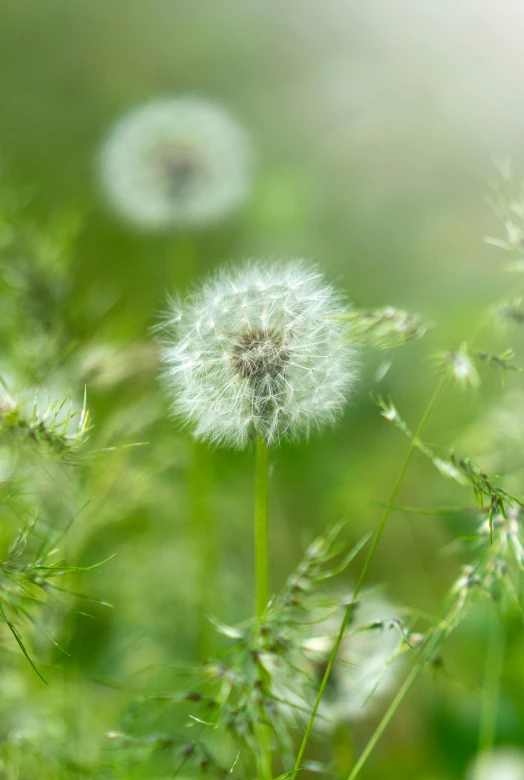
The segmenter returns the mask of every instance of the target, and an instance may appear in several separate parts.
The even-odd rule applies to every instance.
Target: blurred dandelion
[[[251,185],[252,151],[248,134],[221,105],[191,97],[174,97],[154,100],[135,109],[118,122],[103,145],[100,156],[100,175],[106,199],[116,213],[136,227],[150,231],[196,226],[216,221],[237,209],[247,197]]]
[[[400,610],[382,596],[370,595],[359,600],[355,607],[352,620],[343,637],[314,725],[318,730],[328,732],[339,724],[367,717],[374,711],[376,701],[387,695],[396,682],[400,656],[412,646],[409,632],[405,631],[397,615]],[[309,714],[312,697],[324,672],[338,634],[344,610],[344,600],[331,598],[329,604],[321,604],[309,614],[309,620],[302,622],[302,632],[291,659],[265,659],[266,664],[273,660],[269,667],[274,683],[275,698],[282,703],[283,716],[301,722],[304,713]]]
[[[163,351],[166,385],[173,396],[175,413],[193,428],[195,438],[240,448],[245,448],[250,439],[259,436],[270,446],[285,438],[296,439],[337,420],[356,377],[355,351],[350,342],[351,326],[338,318],[345,308],[342,296],[325,283],[321,273],[299,261],[282,263],[251,262],[236,272],[225,271],[208,281],[182,307],[172,304],[166,325],[168,334]]]
[[[466,775],[466,780],[524,780],[524,751],[513,748],[497,748],[495,751],[483,754],[472,763]]]
[[[345,634],[339,649],[329,682],[319,708],[317,727],[326,729],[339,723],[366,717],[373,708],[374,699],[384,697],[396,683],[398,667],[397,660],[402,648],[406,646],[406,640],[397,616],[398,608],[381,596],[374,595],[359,601],[354,612],[354,619]],[[335,642],[343,615],[343,606],[326,619],[312,626],[312,633],[302,644],[302,652],[305,659],[305,669],[318,686]]]

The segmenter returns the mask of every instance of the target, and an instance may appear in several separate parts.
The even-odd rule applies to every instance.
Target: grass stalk
[[[478,751],[479,755],[490,751],[494,745],[496,730],[500,682],[503,669],[504,657],[504,644],[503,627],[493,605],[490,617],[489,632],[485,662],[484,681],[482,693],[480,716]]]
[[[461,603],[457,602],[445,618],[441,620],[427,637],[420,649],[413,667],[379,723],[346,780],[355,780],[397,711],[402,702],[428,661],[432,658],[441,643],[455,626],[462,607]]]
[[[430,400],[423,415],[413,438],[381,518],[371,546],[369,550],[354,591],[352,600],[347,609],[330,657],[311,713],[290,780],[295,780],[299,770],[313,726],[317,711],[329,679],[332,668],[343,637],[352,615],[355,604],[379,543],[387,521],[394,507],[396,499],[417,446],[418,441],[422,435],[435,406],[448,381],[446,376],[439,383]]]

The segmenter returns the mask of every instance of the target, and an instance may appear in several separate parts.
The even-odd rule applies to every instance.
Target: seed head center
[[[160,162],[160,167],[168,193],[173,197],[183,194],[186,189],[190,186],[192,182],[200,173],[200,165],[197,159],[186,150],[173,151],[166,153],[164,157]]]
[[[258,380],[265,378],[276,380],[282,376],[290,356],[288,349],[285,345],[281,333],[269,330],[258,330],[247,333],[239,338],[233,349],[232,362],[235,371],[245,379]]]

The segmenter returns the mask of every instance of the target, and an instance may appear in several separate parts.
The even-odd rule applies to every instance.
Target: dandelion
[[[239,207],[248,195],[251,181],[252,153],[248,134],[221,105],[190,97],[175,97],[155,100],[132,111],[117,123],[103,146],[100,157],[100,173],[104,192],[110,205],[122,218],[140,228],[148,230],[164,230],[213,222],[229,214]]]
[[[358,602],[353,622],[345,634],[339,649],[329,682],[318,711],[319,719],[317,726],[326,729],[339,723],[362,718],[369,715],[376,700],[385,696],[396,683],[398,669],[397,658],[406,641],[396,615],[396,609],[385,597],[371,596]],[[302,651],[306,660],[305,667],[315,681],[320,680],[336,639],[342,618],[342,609],[313,627],[312,635],[303,642]]]
[[[524,751],[517,748],[511,748],[498,748],[494,751],[489,753],[483,753],[470,767],[466,776],[468,780],[524,780]]]
[[[268,537],[269,447],[286,438],[295,439],[336,420],[341,412],[355,378],[354,351],[349,339],[351,326],[339,316],[346,310],[342,297],[324,281],[321,273],[299,261],[283,263],[250,263],[235,272],[222,272],[207,282],[181,307],[172,307],[166,326],[168,331],[175,331],[164,346],[165,380],[174,397],[174,411],[192,428],[196,438],[239,448],[245,447],[251,438],[256,438],[255,509],[255,565],[257,622],[262,625],[269,600],[269,566]],[[265,746],[259,767],[259,777],[272,778],[270,730],[263,725],[259,741]]]
[[[343,637],[315,722],[317,728],[322,731],[328,731],[340,724],[364,718],[371,714],[377,700],[383,698],[395,684],[399,665],[399,656],[411,645],[411,639],[404,632],[396,615],[396,608],[382,596],[371,595],[359,601],[355,608],[352,622]],[[302,690],[298,690],[296,679],[288,685],[286,679],[289,667],[284,667],[280,676],[276,675],[278,700],[287,702],[283,706],[289,717],[308,711],[311,684],[315,688],[321,678],[337,637],[344,608],[340,603],[327,610],[323,607],[318,616],[310,615],[310,622],[304,625],[304,632],[291,668],[302,672]]]
[[[244,449],[251,438],[261,437],[268,446],[276,445],[283,439],[297,439],[335,421],[341,412],[355,379],[354,350],[350,343],[350,326],[336,318],[345,310],[343,298],[325,281],[320,273],[299,261],[282,263],[251,263],[235,272],[222,272],[207,282],[181,308],[173,306],[166,326],[175,332],[175,341],[166,343],[163,351],[166,385],[173,395],[175,413],[192,427],[196,438]]]

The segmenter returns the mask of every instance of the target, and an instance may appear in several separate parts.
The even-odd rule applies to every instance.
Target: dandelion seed
[[[166,324],[167,335],[163,351],[166,384],[174,399],[174,411],[192,428],[196,438],[243,449],[254,435],[263,437],[269,446],[285,438],[297,439],[333,422],[339,417],[356,377],[355,351],[349,342],[350,326],[338,317],[345,309],[342,297],[324,281],[320,273],[298,260],[284,263],[253,262],[234,272],[222,272],[207,282],[178,310],[173,305]]]
[[[248,134],[221,105],[189,97],[157,99],[139,107],[119,121],[104,144],[100,157],[100,174],[105,195],[112,208],[124,219],[137,227],[148,230],[167,230],[182,226],[194,226],[214,222],[236,210],[247,197],[251,185],[252,152]]]

